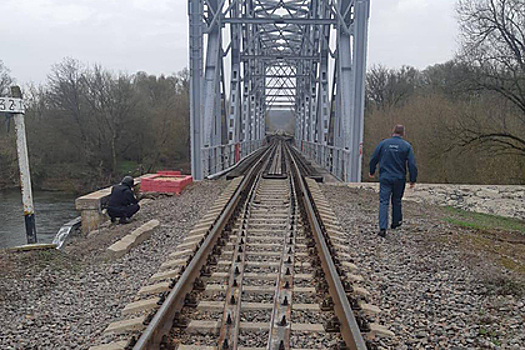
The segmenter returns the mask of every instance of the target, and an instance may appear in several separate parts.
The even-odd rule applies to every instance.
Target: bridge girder
[[[193,176],[198,180],[231,167],[243,157],[263,146],[267,112],[272,109],[290,109],[295,117],[295,143],[301,151],[344,181],[360,181],[364,106],[364,88],[368,34],[369,0],[188,0],[190,35],[190,79],[192,170]]]

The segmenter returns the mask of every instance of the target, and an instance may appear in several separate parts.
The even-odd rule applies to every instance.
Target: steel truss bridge
[[[343,181],[359,182],[361,178],[361,159],[362,151],[366,61],[370,0],[188,0],[190,60],[190,76],[192,174],[197,180],[220,172],[231,167],[241,159],[264,145],[267,116],[270,110],[290,110],[295,118],[295,145],[299,150]]]

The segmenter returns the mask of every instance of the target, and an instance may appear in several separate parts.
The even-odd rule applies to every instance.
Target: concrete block
[[[99,229],[104,222],[108,220],[107,215],[103,214],[100,209],[82,209],[81,212],[81,230],[84,235],[94,230]]]
[[[252,311],[257,310],[272,310],[274,305],[273,303],[266,303],[246,302],[242,302],[241,305],[241,309],[244,311],[248,310]]]
[[[187,259],[178,259],[174,260],[169,260],[163,263],[160,267],[161,269],[172,268],[178,266],[182,266],[186,265]]]
[[[157,304],[160,299],[158,298],[152,298],[150,299],[142,300],[130,303],[126,305],[122,312],[123,315],[129,314],[142,311],[151,310],[156,308],[160,306]]]
[[[212,346],[194,345],[186,345],[180,344],[177,348],[177,350],[217,350],[217,346]]]
[[[359,303],[359,305],[361,308],[363,313],[373,316],[374,315],[381,313],[381,309],[378,307],[374,305],[365,303],[361,302],[363,303]]]
[[[354,286],[353,288],[355,293],[362,296],[369,297],[370,297],[371,294],[365,288],[357,287]]]
[[[292,331],[303,332],[316,332],[318,333],[325,332],[324,326],[321,324],[310,324],[292,323],[291,326]]]
[[[220,311],[224,310],[224,302],[218,301],[200,301],[197,306],[197,310],[206,311]]]
[[[135,237],[134,247],[140,244],[151,237],[152,233],[153,230],[160,225],[159,221],[154,219],[149,221],[133,231],[130,235],[131,236]]]
[[[189,256],[189,255],[193,254],[193,250],[187,249],[186,250],[176,251],[170,254],[169,257],[172,258],[181,258],[185,256]]]
[[[370,326],[370,333],[369,331],[370,336],[375,337],[384,337],[391,338],[395,336],[395,334],[389,330],[384,326],[375,323],[371,323]]]
[[[164,292],[169,290],[170,283],[168,282],[163,282],[159,283],[142,287],[139,291],[138,294],[146,295],[151,294],[156,294]]]
[[[183,242],[192,242],[197,241],[197,242],[201,240],[201,239],[206,237],[205,233],[206,231],[205,229],[202,234],[191,234],[192,232],[191,233],[190,231],[190,235],[185,237],[183,240]]]
[[[207,294],[213,294],[222,292],[226,292],[227,288],[227,286],[225,285],[212,284],[210,285],[206,285],[205,292]]]
[[[157,273],[151,276],[150,279],[152,281],[156,281],[160,280],[171,279],[179,276],[180,272],[180,270],[178,269],[173,269],[175,270],[170,270]]]
[[[353,282],[363,282],[364,280],[364,278],[360,275],[347,274],[347,278],[351,280]]]
[[[124,350],[127,344],[127,341],[117,341],[119,342],[115,342],[107,344],[95,346],[90,347],[89,350]]]
[[[274,294],[275,290],[275,286],[268,286],[262,285],[260,286],[244,286],[243,291],[244,293],[261,294]]]
[[[314,293],[316,292],[315,288],[311,287],[293,287],[294,293]]]
[[[179,245],[178,248],[178,249],[183,250],[189,249],[194,250],[196,247],[198,243],[198,242],[193,241],[193,242],[184,243]]]
[[[358,267],[354,264],[347,261],[344,261],[341,263],[344,269],[351,271],[357,271],[358,269]]]
[[[145,325],[143,323],[146,317],[144,315],[140,317],[134,318],[115,322],[111,323],[104,331],[104,333],[118,333],[130,331],[139,331],[145,329]]]
[[[260,331],[269,330],[270,328],[270,324],[265,322],[240,322],[240,329],[242,330],[255,331]]]
[[[106,249],[109,257],[115,259],[117,259],[123,256],[131,249],[132,243],[133,242],[120,240],[115,243]]]
[[[38,244],[29,244],[20,246],[12,247],[7,249],[8,251],[17,252],[22,251],[43,250],[55,249],[57,247],[56,244],[55,244],[36,243]]]
[[[305,310],[316,311],[320,311],[320,306],[317,304],[294,304],[296,303],[292,304],[292,309],[295,310]]]
[[[221,322],[217,321],[192,320],[186,329],[186,332],[190,334],[211,334],[218,335],[221,327]]]
[[[105,202],[104,202],[111,193],[111,187],[99,190],[80,197],[75,200],[75,208],[80,211],[88,209],[95,210],[100,210]]]

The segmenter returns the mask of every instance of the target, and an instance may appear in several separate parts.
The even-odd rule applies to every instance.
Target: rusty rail
[[[250,184],[255,180],[254,174],[258,172],[273,149],[270,147],[251,169],[244,178],[224,210],[220,215],[210,232],[204,241],[163,303],[134,346],[132,350],[145,350],[158,349],[163,337],[168,334],[172,327],[174,318],[177,312],[183,307],[186,294],[190,292],[196,279],[200,274],[200,269],[205,265],[210,254],[238,204],[241,199],[243,192],[250,188]]]
[[[302,176],[296,160],[289,148],[287,150],[291,165],[291,170],[295,175],[299,189],[299,196],[303,201],[310,224],[311,229],[318,248],[319,256],[324,273],[329,286],[329,291],[334,303],[334,310],[341,324],[340,331],[347,347],[352,350],[366,350],[367,348],[359,327],[355,318],[349,301],[329,249],[320,224],[315,211],[315,204],[310,196],[308,188]]]

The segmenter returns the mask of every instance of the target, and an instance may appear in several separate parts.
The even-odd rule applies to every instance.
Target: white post
[[[26,137],[24,117],[24,113],[13,113],[17,138],[17,151],[20,173],[20,183],[22,195],[27,240],[28,244],[32,244],[37,243],[37,239],[32,191],[30,173],[28,151]],[[11,94],[13,98],[22,99],[21,91],[18,86],[13,86],[11,89]]]

